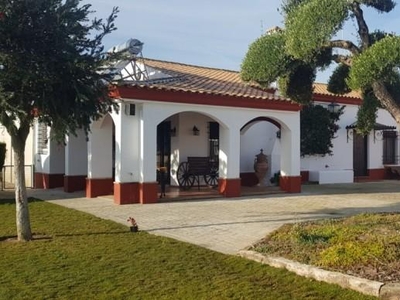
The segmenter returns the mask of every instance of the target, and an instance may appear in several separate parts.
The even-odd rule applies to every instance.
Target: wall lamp
[[[328,111],[332,113],[334,113],[338,112],[338,111],[340,107],[340,105],[334,102],[330,102],[332,103],[328,104]]]
[[[192,128],[193,134],[194,136],[198,136],[200,134],[200,130],[195,126],[193,126],[193,130]]]

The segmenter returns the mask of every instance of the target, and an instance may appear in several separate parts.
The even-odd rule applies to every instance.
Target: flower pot
[[[138,226],[130,226],[130,231],[133,232],[138,232]]]

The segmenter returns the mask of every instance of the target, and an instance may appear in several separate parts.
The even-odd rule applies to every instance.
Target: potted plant
[[[138,232],[139,228],[138,230],[138,226],[136,220],[132,217],[130,217],[127,219],[127,223],[128,222],[131,224],[130,229],[131,232]]]
[[[277,186],[279,186],[280,175],[280,171],[279,171],[275,173],[274,173],[273,177],[270,178],[271,185],[272,184],[273,184]]]

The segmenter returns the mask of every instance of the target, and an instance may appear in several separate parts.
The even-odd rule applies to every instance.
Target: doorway
[[[163,178],[165,184],[170,184],[170,173],[171,141],[171,121],[164,121],[157,126],[157,168],[165,167],[166,171],[164,174],[164,180]],[[156,179],[159,181],[159,178]]]
[[[367,176],[368,174],[367,163],[367,149],[368,141],[367,136],[364,136],[354,132],[353,143],[353,164],[354,176]]]

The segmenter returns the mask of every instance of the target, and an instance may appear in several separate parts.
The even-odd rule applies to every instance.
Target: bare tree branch
[[[342,63],[348,66],[351,66],[352,64],[352,57],[350,56],[336,54],[332,56],[332,60],[336,62],[337,63]]]
[[[328,43],[328,47],[333,48],[339,48],[344,49],[349,51],[353,54],[355,55],[360,54],[361,51],[360,50],[353,42],[346,40],[333,40]]]
[[[368,48],[371,45],[369,33],[369,30],[364,18],[362,8],[361,10],[360,4],[356,1],[354,1],[351,6],[351,9],[355,16],[357,21],[358,27],[358,32],[361,39],[361,49],[364,50]]]

